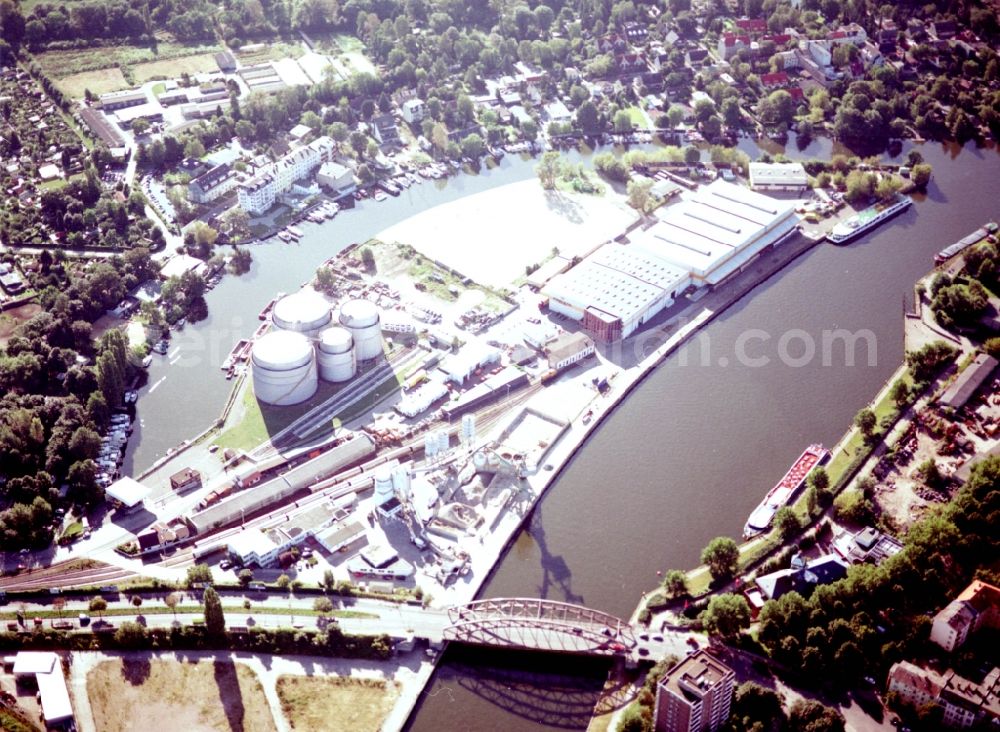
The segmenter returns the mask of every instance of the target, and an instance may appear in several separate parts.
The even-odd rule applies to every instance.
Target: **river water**
[[[891,222],[845,247],[820,244],[742,299],[668,359],[620,405],[561,474],[497,568],[481,595],[542,597],[578,603],[628,618],[641,593],[657,584],[657,571],[693,566],[703,546],[716,535],[738,537],[748,513],[809,442],[833,443],[902,360],[902,309],[915,281],[931,267],[933,254],[998,214],[1000,158],[995,150],[926,145],[919,149],[935,171],[928,193]],[[302,225],[307,232],[300,245],[268,244],[253,248],[255,263],[248,277],[228,278],[207,296],[210,319],[186,328],[173,340],[180,353],[155,362],[138,408],[143,421],[129,445],[126,471],[141,471],[171,447],[205,429],[221,411],[228,392],[220,364],[236,340],[254,331],[257,313],[278,290],[290,291],[309,278],[323,260],[420,210],[502,184],[532,177],[535,163],[507,157],[499,167],[476,176],[459,176],[444,184],[425,183],[379,205],[368,201],[324,226]],[[449,651],[409,725],[412,730],[527,730],[586,727],[585,713],[603,682],[602,666],[520,657],[474,650]],[[785,154],[793,158],[829,155],[831,143],[820,139],[800,152],[790,143]],[[757,151],[748,140],[740,145],[753,155]]]

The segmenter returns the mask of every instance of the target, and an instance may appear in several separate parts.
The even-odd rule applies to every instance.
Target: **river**
[[[580,603],[627,618],[641,594],[657,583],[657,571],[693,566],[703,546],[716,535],[738,536],[748,513],[809,442],[834,443],[857,412],[899,364],[902,356],[902,308],[915,280],[928,271],[935,253],[998,214],[1000,158],[995,150],[926,145],[919,149],[935,171],[927,194],[887,225],[843,248],[822,243],[738,302],[656,370],[606,421],[558,478],[495,571],[482,596],[535,596]],[[210,315],[207,321],[186,327],[174,340],[180,354],[155,361],[139,405],[140,425],[128,447],[126,473],[144,469],[171,447],[206,428],[219,413],[228,394],[224,374],[217,368],[234,342],[254,331],[257,313],[278,290],[290,291],[309,278],[322,260],[427,207],[533,175],[534,163],[507,156],[499,167],[476,176],[457,176],[445,185],[426,183],[380,204],[365,202],[325,226],[302,225],[307,232],[300,245],[267,244],[254,248],[254,268],[243,278],[228,277],[207,296]],[[412,730],[526,730],[586,727],[580,708],[592,704],[603,681],[601,665],[556,662],[465,650],[449,651],[410,724]],[[830,141],[818,140],[800,152],[791,143],[785,153],[793,159],[830,154]],[[851,366],[837,332],[845,330],[856,337]],[[755,154],[752,141],[740,145]]]

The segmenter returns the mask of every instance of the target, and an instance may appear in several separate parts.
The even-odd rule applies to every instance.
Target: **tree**
[[[775,513],[774,520],[774,525],[782,539],[786,541],[797,533],[801,528],[800,522],[794,510],[788,506],[784,506]]]
[[[460,143],[463,155],[477,161],[482,157],[485,151],[485,143],[480,135],[473,133],[464,138]]]
[[[780,696],[774,691],[753,682],[744,682],[735,689],[731,709],[731,715],[727,729],[736,730],[755,730],[759,732],[776,732],[785,718]]]
[[[95,596],[90,601],[88,606],[90,613],[96,613],[100,615],[107,610],[107,602],[103,597]]]
[[[559,153],[554,151],[550,151],[543,154],[540,164],[536,168],[536,173],[544,190],[553,190],[556,184],[556,180],[560,174],[562,169],[562,165]]]
[[[184,157],[187,158],[199,159],[205,155],[205,148],[199,139],[193,139],[188,141],[184,148]]]
[[[787,127],[794,121],[795,109],[795,102],[788,91],[779,88],[758,103],[758,113],[763,124],[771,126]]]
[[[688,590],[686,573],[681,570],[674,569],[667,572],[663,581],[663,588],[669,597],[674,598],[686,594]]]
[[[288,590],[291,584],[291,581],[288,575],[283,573],[277,578],[276,583],[277,587],[283,590]]]
[[[326,591],[332,591],[336,584],[335,576],[332,570],[328,569],[324,571],[324,572],[321,584]]]
[[[244,586],[248,586],[253,579],[253,573],[250,569],[244,568],[237,573],[237,577],[240,584]]]
[[[147,637],[146,628],[137,622],[131,621],[124,621],[114,634],[115,643],[121,648],[129,650],[133,650],[141,648],[145,644]]]
[[[925,461],[921,463],[917,470],[923,481],[929,487],[937,489],[942,487],[945,481],[936,462],[933,457],[928,457]]]
[[[740,631],[749,627],[751,618],[751,612],[746,600],[742,595],[727,593],[713,596],[705,610],[701,614],[700,619],[708,633],[727,639],[735,638]]]
[[[203,597],[205,622],[207,631],[211,636],[220,637],[225,634],[225,619],[221,601],[217,592],[212,587],[208,587],[205,591]]]
[[[651,200],[650,190],[654,181],[647,179],[641,180],[632,180],[627,183],[627,196],[628,204],[641,213],[646,212]]]
[[[374,272],[376,267],[376,261],[372,249],[369,247],[363,247],[360,251],[361,260],[366,270],[370,272]]]
[[[893,199],[902,185],[900,180],[890,176],[882,176],[876,185],[874,191],[876,198],[882,201],[888,201]]]
[[[213,580],[211,568],[206,564],[195,564],[187,569],[186,578],[186,587],[191,588],[197,583],[211,584]]]
[[[814,700],[798,699],[792,706],[785,729],[791,732],[845,732],[845,720],[841,713]]]
[[[932,169],[931,164],[920,163],[913,166],[910,176],[913,183],[920,188],[925,188],[931,179]]]
[[[627,110],[618,110],[613,117],[613,130],[620,133],[629,132],[633,129],[633,123],[630,115]]]
[[[737,569],[739,558],[739,550],[735,541],[728,537],[715,537],[703,550],[701,554],[701,561],[708,566],[713,579],[727,579],[733,575]]]
[[[166,595],[164,599],[164,603],[173,613],[176,618],[176,608],[179,602],[180,597],[178,593],[171,592]]]
[[[866,406],[858,412],[854,419],[854,423],[858,428],[866,441],[871,441],[874,431],[877,425],[877,418],[873,410]]]
[[[890,391],[890,397],[897,407],[902,407],[909,401],[910,391],[908,384],[902,379],[898,379],[893,385]]]
[[[324,614],[329,613],[333,611],[333,604],[329,598],[325,597],[319,597],[315,599],[313,606],[314,611]]]
[[[684,107],[675,104],[670,107],[666,113],[672,127],[676,127],[683,122],[686,113]]]
[[[595,135],[602,132],[602,127],[599,113],[595,105],[592,101],[588,100],[582,103],[578,108],[576,114],[576,124],[585,135]]]
[[[697,148],[693,146],[687,146],[684,150],[684,159],[687,164],[695,164],[701,161],[701,151]]]

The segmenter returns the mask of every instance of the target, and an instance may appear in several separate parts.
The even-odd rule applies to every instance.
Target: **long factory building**
[[[193,532],[201,534],[244,519],[255,512],[310,486],[319,480],[346,468],[357,464],[375,453],[375,443],[367,433],[355,433],[338,445],[278,476],[253,487],[237,492],[217,503],[195,513],[186,519]]]
[[[662,310],[670,306],[690,287],[715,286],[742,269],[763,251],[779,243],[795,231],[799,222],[794,210],[795,202],[774,199],[728,182],[719,180],[685,195],[681,201],[658,212],[658,221],[649,228],[634,233],[627,244],[606,243],[570,270],[553,278],[542,290],[553,311],[582,322],[584,327],[602,341],[612,341],[627,337]]]

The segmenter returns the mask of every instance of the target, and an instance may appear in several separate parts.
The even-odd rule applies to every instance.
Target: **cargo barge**
[[[816,467],[825,463],[831,455],[821,444],[813,444],[806,448],[784,476],[766,495],[763,500],[751,514],[745,525],[743,535],[744,539],[750,539],[767,531],[779,509],[790,504],[804,484],[809,473]]]

